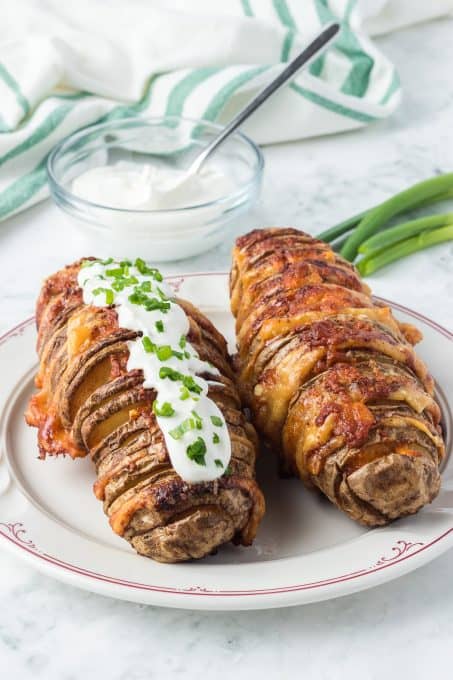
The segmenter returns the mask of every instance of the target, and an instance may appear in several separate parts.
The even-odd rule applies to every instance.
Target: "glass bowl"
[[[73,226],[82,232],[89,254],[119,258],[140,256],[155,262],[183,259],[211,249],[222,241],[229,224],[249,209],[257,199],[261,185],[264,160],[260,149],[244,134],[235,131],[216,151],[211,161],[232,180],[232,188],[228,194],[209,202],[172,209],[153,210],[125,209],[94,203],[77,196],[71,190],[73,180],[89,169],[124,161],[140,165],[165,163],[179,169],[185,169],[201,148],[206,146],[223,127],[206,121],[175,117],[160,118],[125,118],[87,127],[61,141],[50,154],[47,167],[50,190],[55,203],[65,212]]]

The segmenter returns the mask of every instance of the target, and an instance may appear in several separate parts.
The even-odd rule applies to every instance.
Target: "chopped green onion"
[[[147,353],[152,353],[155,351],[156,347],[155,345],[148,336],[144,336],[142,339],[142,343],[144,348]]]
[[[202,424],[202,418],[193,410],[192,409],[191,413],[195,420],[196,429],[202,429],[203,425]]]
[[[162,274],[155,268],[151,268],[147,266],[146,262],[140,258],[135,259],[135,266],[139,272],[143,275],[147,275],[152,277],[159,282],[163,280]]]
[[[187,447],[186,452],[189,459],[195,462],[200,465],[206,465],[205,456],[207,450],[205,442],[202,437],[198,437],[194,442]]]
[[[185,400],[186,400],[190,397],[190,393],[188,389],[184,385],[180,387],[180,399],[184,401]]]
[[[157,322],[156,320],[155,326],[158,332],[164,332],[164,325],[162,321],[163,320],[158,320]]]
[[[156,399],[153,403],[153,411],[156,415],[164,417],[170,417],[175,414],[175,410],[169,402],[165,402],[159,407]]]
[[[189,391],[194,393],[199,394],[202,392],[202,388],[195,381],[192,376],[183,376],[183,385],[188,388]]]
[[[213,437],[212,439],[214,444],[218,444],[220,442],[220,438],[218,434],[215,432],[213,433]]]
[[[199,427],[197,427],[197,423],[196,419],[192,418],[187,418],[175,428],[168,433],[176,440],[181,439],[186,432],[197,429],[202,429]]]
[[[117,291],[122,291],[126,287],[128,287],[138,283],[138,279],[135,277],[125,277],[121,278],[117,277],[111,284],[112,288]]]
[[[217,467],[225,468],[224,467],[224,466],[221,460],[219,459],[215,459],[214,462]]]
[[[113,304],[114,300],[114,294],[112,290],[107,288],[99,287],[100,288],[93,289],[92,293],[96,296],[102,293],[106,294],[105,295],[106,301],[106,305],[110,305]]]
[[[172,353],[173,355],[172,349],[170,345],[161,345],[156,348],[156,354],[159,360],[161,361],[165,361],[172,357]]]
[[[114,259],[115,258],[111,257],[105,260],[101,260],[100,263],[101,264],[104,266],[111,264],[114,262]]]
[[[159,376],[162,379],[168,378],[173,381],[181,380],[184,386],[191,392],[198,394],[202,393],[202,388],[195,381],[192,376],[186,376],[168,366],[160,367]]]
[[[124,275],[123,268],[121,267],[122,268],[117,268],[106,270],[105,273],[108,276],[119,277]]]
[[[227,476],[231,476],[233,471],[232,468],[231,464],[229,464],[226,469],[224,475]]]
[[[184,434],[189,430],[190,430],[190,427],[185,427],[185,424],[190,422],[187,420],[168,432],[173,439],[177,440],[181,439]]]
[[[143,281],[137,288],[143,292],[151,292],[152,290],[152,285],[150,281]]]
[[[221,418],[218,416],[217,416],[213,415],[215,416],[210,416],[211,421],[214,426],[221,427],[223,426],[223,422]]]
[[[179,347],[182,349],[184,349],[186,345],[187,341],[187,340],[185,335],[181,335],[179,342]]]
[[[159,377],[162,379],[168,378],[173,381],[182,380],[184,376],[182,374],[168,366],[165,366],[160,368],[159,373]]]
[[[157,287],[157,291],[162,301],[168,301],[168,299],[169,299],[161,289],[160,287]]]
[[[131,303],[139,305],[144,306],[147,311],[151,311],[158,310],[165,312],[170,309],[170,303],[160,301],[156,298],[151,298],[142,291],[137,286],[133,292],[128,298]]]

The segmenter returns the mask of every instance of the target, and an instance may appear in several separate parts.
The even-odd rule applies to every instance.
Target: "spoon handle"
[[[288,65],[284,70],[249,102],[211,142],[195,159],[192,163],[189,169],[189,173],[196,173],[207,158],[213,151],[265,101],[303,67],[313,60],[326,47],[338,33],[341,26],[337,23],[331,23],[292,61]]]

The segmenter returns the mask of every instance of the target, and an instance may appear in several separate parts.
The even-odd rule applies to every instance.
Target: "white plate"
[[[176,565],[163,565],[135,554],[128,543],[112,533],[101,506],[92,493],[94,470],[89,459],[73,461],[62,457],[43,462],[37,459],[36,430],[26,427],[23,418],[25,405],[33,389],[33,378],[36,368],[34,320],[30,319],[0,338],[2,457],[0,461],[0,543],[48,574],[73,585],[117,598],[164,606],[225,610],[264,608],[301,604],[345,595],[394,579],[430,561],[453,545],[453,461],[448,457],[443,474],[443,489],[434,503],[416,516],[396,522],[385,528],[366,530],[348,519],[319,494],[305,490],[298,480],[280,480],[277,475],[276,461],[263,455],[259,462],[258,477],[266,496],[267,513],[252,548],[222,547],[217,554],[202,561]],[[413,322],[425,333],[418,350],[429,366],[438,383],[438,395],[443,411],[449,454],[451,450],[452,420],[448,401],[453,397],[453,335],[433,322],[396,304],[392,304],[401,320]],[[200,307],[233,344],[233,323],[229,310],[227,275],[203,273],[169,278],[175,289]]]

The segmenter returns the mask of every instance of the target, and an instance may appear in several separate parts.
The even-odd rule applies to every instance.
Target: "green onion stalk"
[[[369,275],[396,260],[400,259],[420,250],[448,241],[453,240],[453,223],[435,230],[424,231],[413,237],[401,241],[386,248],[382,248],[371,252],[358,262],[357,266],[360,273],[364,276]]]
[[[369,209],[363,211],[320,233],[317,238],[329,243],[342,236],[358,226],[360,222],[374,211],[378,210],[383,204],[380,204]],[[408,210],[418,209],[428,205],[453,198],[453,185],[449,190],[434,194],[426,198],[419,199],[405,209]],[[444,175],[439,177],[434,178],[434,181],[444,177]],[[419,186],[419,184],[412,188]],[[401,194],[398,194],[395,198]]]
[[[442,214],[438,214],[417,219],[399,224],[382,232],[376,234],[365,241],[359,247],[359,253],[367,255],[395,244],[408,238],[433,229],[450,225],[453,225],[453,213],[446,213]]]
[[[411,209],[423,202],[440,196],[453,189],[453,173],[448,173],[421,182],[397,194],[369,212],[361,221],[349,237],[341,250],[342,257],[352,262],[357,255],[360,245],[369,238],[394,216]]]

